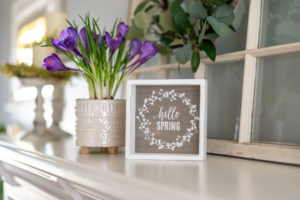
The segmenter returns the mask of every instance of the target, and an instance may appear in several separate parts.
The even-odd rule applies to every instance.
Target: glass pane
[[[299,123],[300,121],[300,83],[299,79],[300,75],[300,69],[299,65],[300,61],[299,52],[290,54],[278,55],[258,59],[257,70],[256,95],[254,112],[253,129],[253,134],[252,138],[254,141],[278,143],[284,143],[300,145]]]
[[[249,1],[250,0],[239,0],[237,5],[235,9],[235,19],[233,25],[236,30],[236,32],[230,32],[228,36],[221,38],[217,39],[215,43],[217,51],[217,54],[222,54],[237,51],[245,50],[246,42],[246,38],[248,22]]]
[[[193,79],[194,75],[190,67],[186,68],[183,68],[171,70],[168,71],[168,79]]]
[[[144,67],[155,66],[159,64],[160,56],[161,55],[157,54],[156,55],[140,67]]]
[[[157,79],[157,74],[155,73],[146,73],[142,74],[139,74],[138,79]]]
[[[207,65],[206,70],[206,77],[208,81],[208,121],[207,133],[209,138],[225,139],[232,140],[238,140],[239,124],[241,109],[241,105],[242,89],[243,81],[244,61],[238,61],[236,62]]]
[[[300,0],[264,0],[262,3],[262,18],[260,32],[260,39],[259,46],[262,47],[284,44],[295,42],[300,42]]]

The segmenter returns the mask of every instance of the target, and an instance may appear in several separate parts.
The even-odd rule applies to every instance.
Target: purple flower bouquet
[[[60,71],[66,71],[71,70],[80,72],[87,81],[92,99],[113,99],[120,85],[126,76],[130,74],[155,55],[158,51],[157,47],[148,41],[142,43],[138,39],[134,39],[127,43],[126,37],[129,27],[123,22],[118,23],[116,22],[111,32],[101,31],[96,20],[86,16],[85,19],[81,18],[84,23],[84,27],[79,30],[77,24],[68,22],[70,26],[60,33],[59,39],[53,38],[50,44],[44,46],[51,46],[74,62],[78,68],[76,69],[65,66],[57,54],[53,54],[45,58],[44,61],[43,67],[49,71],[53,72]]]

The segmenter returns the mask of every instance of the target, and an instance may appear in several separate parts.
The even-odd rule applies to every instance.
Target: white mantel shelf
[[[79,154],[79,148],[74,146],[72,138],[35,145],[7,138],[0,142],[0,174],[6,176],[7,182],[19,184],[20,180],[25,180],[31,184],[41,188],[55,196],[59,196],[64,199],[110,199],[149,200],[170,199],[174,200],[225,199],[231,200],[252,199],[258,200],[263,199],[300,199],[300,167],[280,164],[213,155],[208,155],[207,161],[162,161],[140,160],[126,160],[123,152],[117,155],[97,154]],[[57,185],[57,190],[51,189],[50,185]],[[10,177],[14,181],[9,181]]]

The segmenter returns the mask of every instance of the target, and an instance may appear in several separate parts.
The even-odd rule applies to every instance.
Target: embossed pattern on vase
[[[120,146],[124,145],[125,135],[125,123],[126,107],[125,100],[84,100],[80,99],[76,101],[76,118],[77,116],[76,125],[76,136],[75,141],[76,145],[80,146],[97,147],[103,147]]]

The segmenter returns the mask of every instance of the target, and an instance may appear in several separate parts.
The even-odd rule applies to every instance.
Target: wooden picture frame
[[[167,80],[128,80],[127,85],[126,126],[126,159],[148,159],[171,160],[205,160],[206,156],[206,136],[207,100],[207,87],[206,80],[202,79],[188,79],[184,80],[171,79]]]

